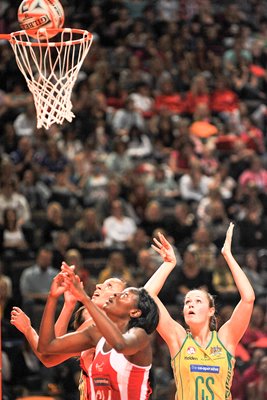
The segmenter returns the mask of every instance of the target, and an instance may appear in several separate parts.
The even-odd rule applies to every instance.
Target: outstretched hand
[[[150,245],[154,250],[160,254],[164,262],[168,262],[171,263],[176,264],[176,257],[172,246],[171,245],[162,233],[158,232],[158,240],[157,238],[153,238],[153,240],[155,244]]]
[[[75,296],[70,291],[66,289],[64,293],[64,299],[65,303],[71,306],[76,304],[77,301]],[[75,266],[73,265],[69,266],[67,263],[63,262],[64,265],[70,268],[74,271],[75,271]]]
[[[232,238],[233,234],[234,224],[231,222],[227,230],[226,235],[225,241],[223,246],[221,252],[223,255],[227,255],[227,254],[231,253]]]
[[[31,321],[29,317],[18,307],[14,306],[12,309],[10,323],[16,327],[16,328],[24,334],[25,334],[27,330],[31,327]]]
[[[50,296],[57,298],[61,296],[66,290],[66,286],[64,282],[64,275],[60,271],[54,278],[51,285],[50,292]]]
[[[77,300],[82,302],[87,295],[83,288],[83,284],[80,279],[78,275],[75,274],[73,269],[65,263],[63,261],[61,268],[64,278],[64,284],[67,290],[71,292],[71,293],[76,299]]]

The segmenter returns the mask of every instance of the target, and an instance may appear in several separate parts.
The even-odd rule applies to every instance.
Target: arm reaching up
[[[74,297],[70,291],[66,290],[64,293],[64,302],[63,307],[55,325],[55,335],[58,336],[64,335],[67,331],[70,320],[74,310],[77,302],[75,297]],[[69,267],[74,270],[73,266]]]
[[[39,336],[34,328],[32,327],[30,318],[18,307],[13,307],[11,314],[11,324],[15,326],[25,337],[29,344],[32,350],[36,356],[47,368],[52,367],[61,363],[73,356],[77,355],[76,353],[68,354],[69,355],[63,354],[57,354],[53,355],[45,354],[40,353],[37,349],[39,338]]]
[[[240,295],[241,299],[235,308],[231,317],[219,330],[219,335],[222,339],[224,344],[234,352],[236,346],[242,337],[248,326],[251,316],[255,299],[254,291],[248,279],[242,269],[237,262],[232,254],[231,248],[234,225],[231,222],[227,231],[224,245],[221,251],[228,265]]]
[[[173,248],[163,234],[159,232],[158,235],[158,239],[153,237],[154,244],[151,245],[152,248],[162,256],[163,262],[161,265],[148,281],[145,285],[145,289],[151,294],[149,295],[155,296],[159,293],[161,289],[169,275],[176,265],[176,257]]]

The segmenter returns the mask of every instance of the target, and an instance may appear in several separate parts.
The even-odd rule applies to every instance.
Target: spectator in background
[[[244,260],[243,269],[246,274],[246,275],[250,281],[255,293],[257,301],[263,300],[263,302],[266,298],[267,283],[264,279],[264,278],[261,274],[259,259],[257,256],[257,251],[254,249],[250,249],[245,252]]]
[[[67,164],[68,160],[66,156],[60,151],[56,140],[50,138],[46,143],[44,151],[41,151],[39,155],[37,155],[40,160],[38,168],[39,168],[40,179],[49,186],[55,179],[55,174],[63,171]]]
[[[151,199],[151,197],[149,193],[149,189],[148,189],[146,184],[145,179],[140,178],[139,180],[135,180],[131,183],[135,185],[135,190],[131,192],[128,196],[128,200],[129,204],[132,208],[136,214],[132,214],[135,219],[139,224],[144,220],[146,209]],[[128,183],[128,184],[129,189],[132,185]]]
[[[140,225],[145,231],[148,237],[151,238],[153,234],[153,232],[157,229],[164,229],[165,227],[165,221],[163,211],[164,213],[164,209],[160,202],[155,200],[151,200],[147,205],[144,212],[144,216],[142,221]]]
[[[113,147],[111,151],[107,154],[107,157],[105,162],[108,170],[113,174],[114,174],[119,177],[125,173],[133,167],[133,162],[130,155],[128,153],[127,149],[128,147],[127,138],[121,138],[119,137],[114,139],[113,143]]]
[[[148,84],[149,83],[147,83],[143,81],[136,84],[135,90],[131,93],[129,97],[133,100],[135,110],[139,112],[145,118],[149,118],[153,115],[154,109],[154,100],[151,94],[151,90]]]
[[[212,284],[212,277],[211,273],[206,270],[202,269],[198,261],[198,255],[192,250],[187,249],[183,255],[183,260],[182,267],[179,272],[177,277],[176,288],[176,300],[177,304],[182,304],[184,297],[189,291],[197,288],[201,288],[206,290],[214,292]]]
[[[112,277],[117,278],[118,278],[123,281],[127,282],[128,285],[131,286],[134,284],[134,280],[131,272],[126,262],[125,257],[122,252],[114,251],[109,255],[106,266],[100,273],[98,277],[98,279],[99,283],[103,283],[106,280]]]
[[[82,201],[84,206],[87,207],[95,206],[98,201],[105,199],[107,190],[108,180],[108,172],[106,167],[103,161],[96,159],[91,164],[91,168],[90,172],[84,182],[82,189]]]
[[[174,208],[173,213],[166,215],[166,230],[170,236],[174,237],[175,246],[183,252],[185,248],[189,243],[191,241],[192,235],[196,227],[197,222],[194,214],[190,206],[184,201],[179,201]]]
[[[97,213],[94,208],[86,208],[83,212],[82,216],[76,223],[72,231],[72,238],[73,242],[81,251],[86,250],[94,250],[103,248],[104,243],[103,240],[103,236],[100,223],[99,222]]]
[[[38,175],[30,168],[24,170],[22,177],[18,185],[19,192],[26,198],[29,204],[30,210],[34,211],[42,209],[46,209],[51,194],[49,189],[43,182],[38,179]]]
[[[68,160],[73,161],[75,157],[82,149],[83,148],[81,140],[79,139],[76,131],[74,126],[70,124],[67,124],[62,130],[62,136],[63,137],[58,140],[58,147],[60,152],[66,156]]]
[[[155,96],[155,104],[154,106],[156,114],[164,110],[171,116],[183,114],[186,110],[185,102],[181,94],[175,91],[174,84],[171,78],[164,78],[161,83],[159,92]]]
[[[9,250],[14,252],[22,250],[26,250],[29,248],[22,226],[18,224],[17,213],[16,209],[10,208],[5,208],[3,218],[3,223],[0,227],[0,245],[1,249],[5,252]]]
[[[211,181],[211,178],[203,174],[200,165],[192,165],[188,173],[184,174],[179,181],[180,193],[182,200],[186,201],[190,203],[198,203],[208,192],[209,185]]]
[[[126,215],[135,218],[135,213],[131,205],[125,198],[122,192],[122,181],[117,178],[110,178],[108,181],[106,191],[106,197],[102,198],[103,199],[98,199],[97,203],[95,206],[100,223],[106,218],[110,215],[111,205],[113,201],[118,200],[122,203],[124,212]],[[129,178],[127,174],[128,180]]]
[[[12,123],[8,122],[3,125],[1,138],[0,139],[0,148],[2,152],[8,154],[8,155],[17,150],[18,142],[18,137],[17,137],[13,126]]]
[[[252,354],[252,347],[250,350],[250,344],[257,341],[259,339],[264,337],[264,317],[265,319],[264,309],[261,305],[257,304],[256,303],[253,309],[251,318],[250,323],[247,329],[242,338],[241,343],[245,348],[247,348]]]
[[[112,128],[115,134],[122,137],[128,136],[131,128],[135,127],[142,132],[145,130],[145,123],[144,119],[140,113],[135,110],[134,106],[134,102],[131,98],[127,98],[124,108],[118,109],[114,114],[112,121]]]
[[[127,246],[126,255],[125,253],[126,259],[132,270],[133,271],[137,270],[138,262],[138,256],[140,249],[148,249],[150,245],[149,239],[144,229],[138,226],[132,238],[128,241]],[[142,286],[138,284],[137,286]]]
[[[25,111],[21,112],[16,118],[13,124],[15,129],[16,135],[20,137],[23,136],[33,137],[35,132],[36,126],[36,112],[35,107],[33,101],[31,103],[27,104]]]
[[[243,376],[246,389],[248,385],[252,382],[256,381],[259,377],[259,366],[261,358],[265,355],[265,350],[261,348],[257,348],[253,350],[251,358],[249,365],[245,370],[243,373]]]
[[[257,126],[255,124],[252,119],[253,118],[246,115],[241,120],[241,128],[240,137],[242,141],[246,146],[249,149],[253,150],[257,155],[261,155],[265,153],[266,150],[264,140],[264,134],[262,130]]]
[[[127,153],[133,162],[134,161],[142,160],[150,157],[152,153],[152,144],[151,140],[148,135],[148,134],[145,133],[145,129],[142,129],[135,125],[134,125],[129,129],[127,139]]]
[[[156,270],[157,266],[153,257],[153,255],[149,250],[148,248],[142,248],[137,252],[136,263],[135,267],[133,270],[133,274],[135,281],[138,286],[142,287],[153,274]]]
[[[215,267],[212,274],[212,284],[214,288],[214,291],[218,297],[218,303],[225,305],[226,304],[236,304],[239,299],[239,295],[231,273],[230,272],[225,260],[221,254],[218,254],[217,259],[216,257]]]
[[[10,158],[14,165],[16,174],[21,178],[23,175],[26,169],[33,169],[34,165],[34,161],[33,157],[34,157],[33,139],[26,136],[23,136],[19,138],[17,148],[13,151],[10,154]]]
[[[23,308],[25,312],[30,318],[35,328],[39,326],[40,318],[48,295],[53,278],[58,274],[58,270],[52,267],[52,251],[44,247],[41,247],[38,252],[35,264],[30,267],[27,267],[22,273],[20,277],[20,291],[22,296]],[[39,315],[37,315],[37,310],[36,306],[40,306]]]
[[[3,221],[3,213],[6,208],[12,208],[17,211],[18,225],[21,226],[25,224],[30,221],[31,217],[31,212],[28,201],[27,201],[26,197],[21,194],[17,191],[17,183],[15,178],[10,179],[12,180],[2,181],[0,195],[0,221],[4,222]]]
[[[54,237],[52,247],[53,255],[52,260],[52,264],[53,268],[60,270],[62,263],[62,262],[66,260],[66,255],[68,250],[71,246],[71,239],[70,234],[68,231],[64,231],[62,230],[57,233]]]
[[[104,239],[105,246],[116,249],[123,249],[126,247],[127,241],[131,239],[136,230],[137,227],[135,222],[132,218],[125,215],[123,209],[123,203],[119,200],[114,200],[111,205],[111,211],[110,216],[104,219],[102,227],[103,231]]]
[[[197,159],[195,150],[195,146],[192,140],[187,137],[187,139],[182,141],[177,138],[174,142],[173,147],[170,153],[168,164],[176,180],[180,178],[185,175],[188,175],[191,169],[192,165],[196,163]]]
[[[48,204],[46,211],[46,219],[43,227],[42,228],[42,236],[41,240],[43,244],[52,244],[54,239],[56,235],[59,231],[67,231],[67,227],[65,225],[63,213],[63,208],[61,204],[57,202],[52,202]]]
[[[267,171],[263,166],[261,159],[258,156],[254,155],[251,159],[249,168],[243,171],[239,178],[239,182],[241,186],[253,186],[257,187],[259,191],[267,195]]]
[[[220,192],[221,196],[222,199],[226,206],[230,205],[232,201],[232,199],[234,195],[237,184],[235,180],[230,175],[230,171],[229,162],[227,161],[223,161],[225,162],[219,164],[218,168],[214,176],[213,177],[213,183],[215,187]]]
[[[254,381],[249,384],[247,388],[247,394],[249,399],[261,399],[265,400],[267,397],[267,388],[266,390],[267,384],[267,356],[264,356],[260,359],[258,368],[259,374],[258,378]]]
[[[249,248],[265,248],[267,241],[267,235],[266,218],[263,213],[263,209],[258,207],[257,202],[255,204],[245,208],[245,214],[244,218],[240,221],[239,226],[239,230],[240,244],[244,249]]]
[[[212,242],[211,233],[205,225],[199,225],[195,230],[193,234],[193,239],[191,243],[187,246],[187,250],[194,253],[198,264],[200,268],[204,270],[213,271],[215,266],[217,253],[217,248]]]
[[[172,175],[166,171],[166,167],[164,165],[160,165],[155,167],[154,172],[151,177],[148,181],[147,186],[149,195],[152,200],[156,200],[160,202],[164,206],[170,206],[168,207],[174,206],[177,199],[179,195],[179,188],[178,183],[174,180]]]
[[[210,96],[209,89],[208,87],[206,78],[205,78],[204,74],[197,74],[193,79],[191,84],[190,89],[186,94],[185,102],[186,104],[186,109],[189,114],[193,115],[195,112],[199,104],[205,104],[209,109],[210,103]]]
[[[216,78],[215,87],[211,94],[210,104],[212,112],[219,116],[221,119],[227,123],[230,118],[235,114],[239,115],[239,100],[237,94],[230,88],[229,81],[225,76],[222,75]]]
[[[208,212],[208,217],[209,215],[208,221],[206,225],[210,232],[212,232],[212,241],[217,247],[219,249],[223,246],[224,240],[224,233],[228,226],[229,226],[230,220],[229,220],[225,206],[222,200],[216,200],[211,203]]]
[[[61,171],[55,173],[53,181],[50,186],[50,195],[49,202],[58,202],[66,209],[77,208],[82,202],[82,191],[76,183],[72,179],[72,175],[70,165],[66,165],[66,167]]]
[[[85,266],[84,260],[82,254],[78,249],[74,248],[67,249],[65,261],[69,265],[75,266],[75,271],[78,276],[79,276],[85,290],[90,296],[92,295],[95,289],[95,284],[96,284],[95,280],[91,274],[89,268]]]

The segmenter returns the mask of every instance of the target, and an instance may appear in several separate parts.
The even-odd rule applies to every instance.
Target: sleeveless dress
[[[179,352],[174,357],[171,361],[177,388],[176,396],[176,400],[231,400],[232,398],[230,391],[234,370],[235,359],[225,348],[219,339],[216,331],[213,331],[211,339],[206,348],[202,348],[193,338],[190,332],[188,333]]]
[[[143,367],[134,364],[127,360],[123,354],[116,352],[116,350],[112,349],[105,353],[103,349],[106,342],[105,338],[101,338],[96,347],[95,356],[90,368],[91,398],[93,400],[148,400],[151,393],[151,389],[149,383],[149,372],[151,365]]]

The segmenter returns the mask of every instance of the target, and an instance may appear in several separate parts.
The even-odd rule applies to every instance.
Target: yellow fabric
[[[79,388],[80,396],[80,400],[87,400],[87,384],[86,379],[84,375],[82,369],[80,375],[78,390]]]
[[[218,338],[216,331],[213,331],[211,340],[205,349],[200,347],[189,332],[180,350],[171,362],[177,387],[176,400],[232,400],[230,391],[233,375],[233,370],[235,362],[234,358],[224,347]]]

